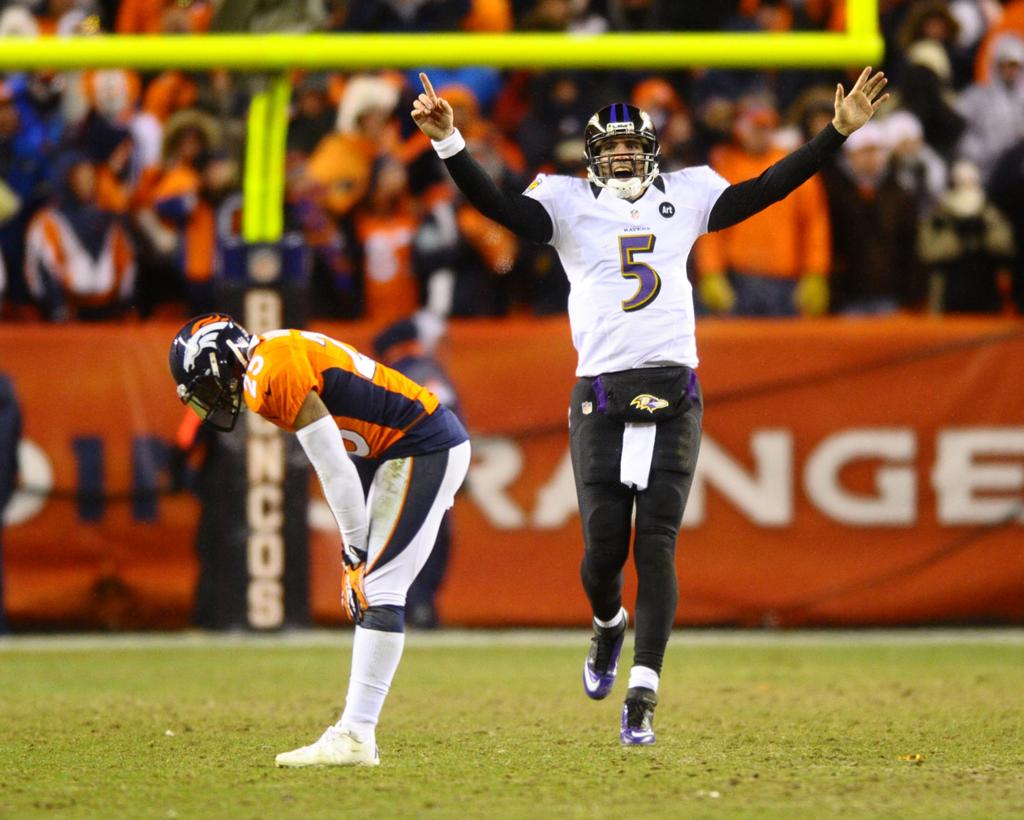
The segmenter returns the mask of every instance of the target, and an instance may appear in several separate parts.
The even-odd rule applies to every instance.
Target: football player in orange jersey
[[[277,766],[379,765],[374,729],[403,650],[405,593],[430,554],[442,518],[467,473],[470,456],[469,436],[457,418],[427,389],[367,357],[346,344],[318,333],[286,329],[252,336],[228,315],[206,314],[190,320],[175,336],[170,348],[170,365],[180,399],[216,430],[233,430],[242,404],[284,430],[294,432],[315,469],[342,534],[344,573],[343,604],[355,627],[351,672],[344,713],[315,743],[276,756]],[[351,455],[381,459],[366,499]]]

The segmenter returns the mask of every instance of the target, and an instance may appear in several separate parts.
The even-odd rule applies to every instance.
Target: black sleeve
[[[553,225],[550,217],[543,205],[536,200],[521,194],[504,194],[494,182],[472,157],[467,149],[463,149],[453,156],[443,160],[458,188],[470,203],[485,216],[510,230],[520,237],[539,243],[547,243],[553,235]]]
[[[828,157],[837,151],[846,138],[830,123],[810,141],[767,168],[759,177],[731,185],[723,191],[713,206],[709,218],[708,231],[717,231],[735,225],[787,196],[820,169]]]

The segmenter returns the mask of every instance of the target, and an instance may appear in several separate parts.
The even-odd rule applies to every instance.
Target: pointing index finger
[[[424,89],[431,101],[435,101],[437,97],[432,85],[426,73],[420,71],[419,76]]]

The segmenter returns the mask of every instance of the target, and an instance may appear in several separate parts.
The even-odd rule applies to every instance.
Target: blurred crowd
[[[847,140],[835,161],[788,199],[735,228],[702,238],[689,264],[701,312],[738,315],[886,314],[895,311],[1008,314],[1024,305],[1024,0],[880,0],[892,99],[874,120]],[[0,317],[7,321],[55,321],[186,315],[212,308],[227,246],[240,240],[242,170],[248,103],[259,80],[231,72],[93,70],[0,74]],[[438,315],[481,316],[559,313],[566,308],[567,282],[551,249],[524,244],[466,204],[407,113],[419,88],[416,72],[294,73],[286,164],[285,228],[307,247],[314,315],[389,323],[425,305]],[[837,81],[849,88],[860,67],[846,71],[566,71],[430,70],[435,87],[449,102],[474,155],[505,190],[522,191],[537,172],[584,174],[582,132],[589,115],[611,101],[628,100],[650,112],[660,135],[663,172],[707,162],[731,182],[754,176],[830,122]],[[657,30],[732,31],[843,30],[845,0],[724,0],[710,4],[648,0],[258,0],[0,0],[0,37],[88,36],[95,33],[201,33],[209,31],[562,31],[586,33]]]

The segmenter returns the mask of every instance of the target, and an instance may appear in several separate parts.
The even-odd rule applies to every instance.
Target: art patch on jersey
[[[675,213],[675,206],[670,202],[661,202],[659,208],[659,212],[663,218],[671,218]]]
[[[654,411],[670,406],[668,401],[650,394],[643,393],[636,396],[631,400],[630,406],[640,410],[645,410],[653,415]]]

